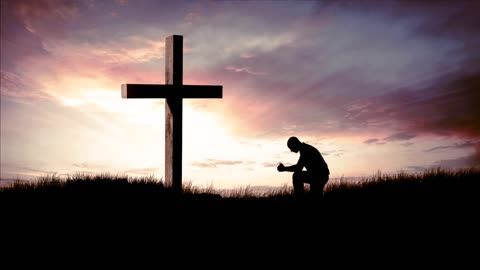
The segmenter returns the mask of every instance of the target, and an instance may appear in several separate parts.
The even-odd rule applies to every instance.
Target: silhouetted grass
[[[303,250],[310,244],[329,248],[336,244],[339,252],[356,244],[356,250],[364,248],[361,243],[375,244],[377,248],[403,246],[423,252],[422,246],[413,246],[412,243],[435,243],[427,246],[446,250],[446,243],[454,242],[456,247],[462,247],[458,239],[473,239],[478,233],[479,224],[477,219],[480,202],[478,192],[480,172],[477,168],[453,171],[433,170],[418,174],[399,173],[390,175],[379,173],[362,181],[334,180],[327,184],[323,197],[294,197],[290,186],[261,193],[249,186],[221,192],[212,186],[201,188],[185,182],[183,194],[177,194],[165,186],[161,180],[153,177],[130,177],[122,175],[101,174],[97,175],[79,174],[63,177],[52,175],[40,177],[37,182],[15,184],[10,187],[0,187],[1,226],[3,234],[16,236],[12,243],[25,243],[39,245],[37,249],[44,249],[43,244],[55,240],[57,247],[73,247],[80,243],[103,252],[102,246],[96,247],[91,243],[102,243],[111,248],[117,246],[133,250],[139,246],[124,246],[127,239],[136,239],[143,245],[167,246],[171,244],[183,249],[185,245],[210,246],[217,250],[228,251],[228,247],[239,247],[246,244],[247,250],[256,248],[263,253],[262,246],[282,247],[282,242],[293,239],[304,240],[300,247],[292,246],[287,248]],[[24,241],[17,241],[20,236]]]
[[[480,170],[474,168],[451,171],[447,171],[440,169],[429,170],[421,173],[410,173],[400,172],[396,174],[383,174],[380,172],[373,176],[359,181],[340,181],[327,185],[325,195],[329,199],[334,199],[338,197],[343,199],[348,198],[359,200],[371,200],[394,201],[401,203],[407,203],[412,202],[419,203],[423,202],[428,203],[432,201],[437,202],[450,202],[454,203],[454,200],[471,200],[477,198],[477,192],[480,182]]]
[[[39,194],[43,192],[53,193],[54,192],[96,193],[103,192],[109,193],[122,192],[136,192],[139,190],[145,191],[154,190],[164,190],[163,182],[156,179],[152,176],[142,177],[133,177],[113,175],[107,173],[99,174],[85,174],[79,173],[77,174],[69,175],[65,177],[61,177],[55,174],[51,174],[39,177],[34,181],[16,181],[13,185],[0,188],[0,192],[5,194],[14,193],[32,193]]]
[[[431,198],[431,196],[461,197],[474,195],[480,181],[480,170],[474,168],[451,171],[436,169],[419,173],[412,173],[400,172],[396,174],[383,174],[379,171],[374,176],[355,181],[343,179],[331,180],[326,186],[322,200],[332,200],[342,196],[342,200],[351,198],[374,198],[422,197]],[[106,173],[100,174],[88,174],[78,173],[62,177],[54,174],[39,177],[34,181],[18,181],[11,185],[0,187],[0,193],[3,197],[20,196],[24,194],[33,195],[40,195],[45,192],[51,195],[58,195],[62,193],[77,194],[102,194],[106,196],[110,194],[139,195],[143,192],[147,194],[175,194],[168,188],[164,187],[163,181],[152,176],[138,177],[132,177],[124,175],[114,175]],[[195,186],[190,182],[183,184],[182,196],[208,195],[217,195],[225,199],[276,199],[280,197],[293,197],[293,190],[289,185],[282,188],[274,188],[270,191],[258,191],[250,186],[240,187],[228,190],[216,190],[213,185],[203,188]]]
[[[455,208],[457,212],[471,210],[479,201],[478,190],[480,179],[480,170],[472,168],[454,171],[448,171],[437,169],[415,174],[402,172],[395,174],[383,174],[379,172],[372,177],[357,181],[333,180],[325,187],[324,195],[320,197],[311,197],[308,193],[303,197],[295,197],[290,186],[266,192],[259,192],[249,186],[228,190],[217,191],[212,185],[202,189],[189,183],[184,183],[183,194],[178,194],[163,185],[163,181],[152,176],[142,177],[130,177],[123,175],[99,174],[75,174],[64,177],[49,175],[39,177],[37,181],[16,183],[12,186],[0,188],[0,194],[4,208],[11,209],[20,208],[26,210],[37,208],[38,212],[64,213],[59,209],[64,206],[77,211],[101,212],[134,214],[148,211],[174,214],[178,212],[200,213],[218,216],[234,214],[238,212],[256,214],[267,218],[270,214],[306,212],[310,216],[329,213],[334,214],[338,212],[354,214],[385,213],[384,209],[414,213],[427,211],[432,213]],[[128,212],[136,207],[138,211]]]
[[[184,203],[194,200],[197,204],[201,203],[228,204],[234,201],[237,206],[243,202],[247,205],[252,203],[263,204],[269,204],[280,201],[288,201],[292,204],[298,204],[298,201],[308,201],[308,205],[327,205],[334,207],[354,204],[352,207],[368,203],[389,203],[397,206],[417,204],[446,203],[454,203],[476,199],[480,176],[479,170],[474,168],[454,171],[448,171],[437,169],[415,174],[402,172],[395,174],[383,174],[379,172],[374,176],[357,181],[339,180],[333,180],[326,185],[324,195],[320,198],[311,198],[308,194],[302,198],[294,198],[291,186],[266,192],[259,192],[249,186],[226,190],[218,191],[211,185],[205,188],[196,187],[190,183],[184,183],[183,194],[175,194],[171,189],[164,187],[163,181],[152,176],[142,177],[130,177],[123,175],[99,174],[75,174],[64,177],[53,175],[43,176],[32,182],[19,182],[7,187],[0,188],[1,197],[9,203],[27,202],[32,199],[47,201],[64,199],[66,203],[83,203],[94,202],[100,205],[110,200],[121,205],[126,202],[137,204],[147,200],[174,203],[180,202]]]

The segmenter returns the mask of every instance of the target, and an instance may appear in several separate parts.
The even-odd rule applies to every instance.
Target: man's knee
[[[294,172],[292,177],[293,183],[300,183],[302,182],[301,175],[299,172]]]
[[[313,193],[317,194],[321,194],[323,191],[324,184],[320,182],[312,182],[310,185],[310,191]]]

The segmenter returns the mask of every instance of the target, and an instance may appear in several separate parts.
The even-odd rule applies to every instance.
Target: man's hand
[[[285,165],[284,167],[283,163],[280,163],[277,168],[278,171],[281,172],[285,170]]]

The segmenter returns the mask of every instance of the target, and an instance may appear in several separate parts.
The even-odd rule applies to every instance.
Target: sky
[[[184,100],[183,147],[183,181],[199,186],[224,188],[291,185],[291,173],[278,173],[275,167],[281,162],[287,165],[295,164],[300,156],[288,150],[286,143],[291,135],[318,148],[329,166],[332,179],[370,176],[375,173],[418,172],[434,168],[450,169],[480,166],[480,3],[473,1],[161,1],[95,0],[69,1],[55,0],[17,1],[1,0],[0,170],[2,178],[26,179],[45,174],[106,173],[139,176],[154,175],[162,179],[164,172],[164,100],[121,99],[121,83],[165,84],[165,38],[173,34],[184,36],[184,84],[223,85],[223,99]]]

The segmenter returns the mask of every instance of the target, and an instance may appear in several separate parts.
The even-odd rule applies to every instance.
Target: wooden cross
[[[183,98],[222,98],[222,86],[204,85],[183,85],[183,36],[173,35],[166,38],[165,69],[165,85],[151,84],[122,84],[121,88],[122,94],[122,98],[165,98],[165,180],[165,185],[171,187],[176,191],[182,191],[182,122]]]

